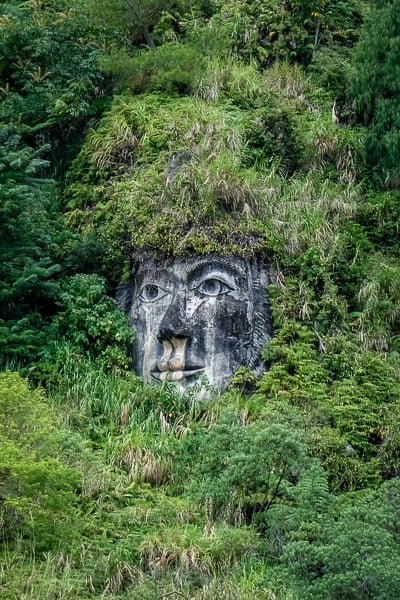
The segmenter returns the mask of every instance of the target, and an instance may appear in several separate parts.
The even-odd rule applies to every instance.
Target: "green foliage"
[[[276,250],[283,255],[295,255],[317,241],[330,253],[338,242],[337,229],[355,213],[356,190],[349,191],[348,185],[359,179],[360,132],[342,133],[331,123],[328,109],[322,115],[300,116],[303,102],[298,97],[308,93],[311,99],[318,91],[308,86],[298,69],[285,66],[274,67],[261,79],[252,68],[230,64],[223,66],[217,62],[198,84],[198,98],[174,98],[153,94],[119,97],[96,131],[92,132],[70,172],[67,193],[70,225],[80,231],[83,244],[94,238],[107,248],[106,270],[116,274],[126,258],[139,248],[179,255],[214,252],[248,254],[258,249]],[[175,174],[172,166],[175,159],[183,156],[183,163]],[[315,178],[307,177],[296,170],[315,170]],[[284,105],[278,106],[282,95],[288,95]],[[246,82],[249,75],[256,78],[251,86]],[[236,235],[230,235],[234,224]]]
[[[154,49],[157,43],[167,37],[174,36],[174,24],[178,25],[179,16],[185,8],[190,6],[186,0],[129,0],[114,0],[111,4],[102,0],[98,1],[88,0],[87,5],[91,18],[100,25],[104,25],[104,21],[113,28],[118,29],[121,34],[129,38],[130,42],[138,46],[145,45],[149,48]]]
[[[115,368],[111,371],[106,361],[88,356],[78,356],[70,351],[63,355],[64,360],[57,377],[49,381],[54,401],[60,408],[64,407],[75,427],[96,441],[107,439],[110,431],[119,432],[127,431],[127,438],[118,440],[118,456],[126,454],[130,448],[139,448],[142,443],[147,444],[152,435],[160,436],[160,432],[176,434],[179,430],[183,435],[187,427],[190,431],[190,422],[202,413],[201,403],[188,397],[182,397],[173,386],[165,385],[161,389],[144,385],[143,381],[131,372]],[[142,432],[149,429],[150,435]]]
[[[254,389],[257,380],[253,372],[247,367],[239,367],[234,374],[231,380],[231,384],[230,385],[234,388],[240,389],[242,393],[248,392]]]
[[[307,70],[310,75],[316,84],[329,91],[333,99],[339,101],[339,111],[341,122],[344,118],[349,118],[353,114],[350,106],[347,105],[347,97],[351,74],[351,49],[346,46],[344,47],[333,45],[330,45],[319,48],[314,52],[312,61]]]
[[[397,584],[393,575],[399,552],[398,533],[395,523],[397,509],[396,502],[399,487],[398,480],[384,485],[378,493],[359,499],[356,503],[338,501],[326,515],[322,528],[315,520],[303,523],[300,531],[292,533],[292,539],[285,547],[280,561],[285,567],[286,576],[294,579],[294,587],[302,598],[318,599],[337,598],[368,598],[395,599],[397,595]]]
[[[396,121],[392,114],[396,92],[394,36],[397,17],[387,20],[397,2],[375,3],[355,54],[355,109],[365,113],[364,128],[354,127],[354,113],[347,94],[352,46],[359,36],[360,4],[346,1],[306,2],[196,0],[189,2],[55,0],[20,2],[2,3],[0,22],[0,195],[0,333],[4,359],[28,363],[30,378],[47,386],[48,400],[15,374],[0,375],[0,565],[0,589],[5,599],[101,598],[158,600],[163,597],[287,600],[330,598],[396,598],[396,571],[398,560],[398,465],[400,459],[398,341],[398,198],[395,190],[381,193],[365,167],[377,164],[372,141],[376,136],[382,179],[395,186]],[[238,369],[228,392],[207,402],[197,400],[195,388],[181,396],[173,386],[149,387],[130,370],[131,328],[111,298],[116,285],[131,276],[132,260],[143,254],[185,256],[195,253],[265,257],[272,278],[269,289],[275,332],[263,355],[267,369],[259,382],[244,368]],[[118,91],[104,116],[113,84]],[[372,32],[373,15],[383,17]]]
[[[232,223],[229,213],[243,211],[247,204],[250,210],[257,211],[258,196],[262,194],[263,184],[252,169],[243,171],[240,167],[241,132],[243,128],[238,111],[225,111],[223,107],[211,107],[204,102],[193,99],[167,99],[160,95],[132,98],[120,98],[105,119],[101,129],[91,135],[71,174],[81,173],[82,160],[90,168],[84,194],[80,181],[72,183],[69,220],[78,227],[84,219],[84,235],[94,228],[101,239],[107,240],[107,246],[111,251],[110,259],[115,270],[117,262],[121,267],[121,248],[124,256],[131,254],[133,249],[140,247],[165,250],[177,254],[187,253],[197,241],[198,249],[203,243],[202,238],[209,239],[208,245],[203,247],[202,254],[222,248],[224,238]],[[179,147],[187,153],[188,147],[192,149],[189,153],[189,161],[173,180],[168,181],[168,163]],[[96,166],[104,169],[103,180],[94,187],[90,177]],[[122,174],[120,178],[109,181],[109,171],[115,164]],[[244,222],[235,248],[239,249],[248,229]],[[229,149],[219,155],[210,155],[210,147],[217,145],[221,149]],[[191,229],[195,223],[205,224],[194,233]],[[91,218],[87,220],[87,208],[94,205]],[[215,215],[221,214],[221,220],[216,224]],[[136,175],[135,180],[131,178],[132,166]],[[224,223],[223,212],[227,215]]]
[[[146,566],[155,570],[178,565],[182,570],[201,571],[208,573],[223,571],[242,556],[247,553],[255,552],[259,546],[259,542],[251,531],[243,527],[239,529],[231,528],[225,525],[215,527],[207,536],[198,527],[189,525],[184,528],[172,529],[165,529],[144,539],[139,549],[143,561]]]
[[[397,452],[397,437],[392,425],[391,415],[397,414],[399,407],[398,401],[399,379],[395,369],[376,352],[361,351],[356,342],[343,335],[321,338],[306,328],[295,324],[288,324],[280,330],[268,346],[264,354],[269,368],[259,383],[258,390],[268,403],[266,413],[275,405],[278,412],[283,401],[299,408],[302,418],[298,417],[296,426],[303,429],[312,453],[320,458],[330,477],[332,489],[353,489],[376,483],[379,479],[387,476],[389,464],[396,460]],[[323,350],[322,355],[318,352],[322,344]],[[393,469],[391,477],[397,473]]]
[[[106,285],[103,279],[95,275],[76,275],[70,278],[66,278],[59,287],[56,299],[59,309],[52,322],[52,337],[56,340],[43,352],[44,360],[54,364],[65,358],[63,345],[60,349],[60,359],[54,356],[60,343],[64,341],[68,343],[67,351],[74,353],[78,356],[86,354],[93,357],[97,357],[109,368],[128,368],[130,360],[129,356],[133,341],[133,333],[125,315],[116,308],[115,303],[110,297],[106,296]]]
[[[202,500],[207,505],[212,517],[221,516],[234,520],[251,522],[256,513],[267,511],[274,503],[287,501],[291,494],[291,488],[295,485],[307,463],[305,448],[294,433],[280,425],[265,426],[262,422],[247,425],[229,424],[216,425],[200,437],[199,454],[199,473],[201,482],[199,488]]]
[[[391,334],[399,332],[400,318],[398,299],[399,295],[400,274],[397,263],[395,260],[376,254],[370,262],[368,273],[359,292],[359,297],[364,309],[359,319],[360,333],[360,339],[365,347],[384,351],[389,349]],[[393,346],[397,349],[399,345],[396,338]]]
[[[127,88],[137,93],[150,92],[162,92],[168,94],[186,94],[194,87],[194,83],[201,75],[203,64],[203,57],[201,53],[191,46],[174,43],[164,44],[159,48],[143,52],[131,58],[128,54],[118,54],[104,57],[101,62],[102,70],[117,77],[119,87],[123,90]]]
[[[218,31],[227,46],[229,44],[238,55],[247,58],[255,58],[261,65],[265,66],[279,59],[297,60],[305,64],[309,63],[315,50],[320,46],[334,41],[338,44],[352,44],[356,36],[356,29],[361,21],[358,3],[343,1],[326,1],[313,0],[309,1],[281,3],[276,0],[236,1],[216,0],[215,5],[217,10],[211,21],[215,33]]]
[[[0,282],[0,345],[3,358],[32,358],[45,340],[45,334],[38,334],[38,324],[43,323],[43,317],[40,312],[53,293],[55,275],[59,270],[59,266],[54,262],[55,247],[54,240],[57,229],[57,215],[52,197],[55,191],[55,187],[52,181],[41,182],[38,175],[48,164],[42,157],[47,147],[36,150],[22,143],[15,127],[0,125]]]
[[[13,2],[3,3],[2,8],[3,17],[0,41],[0,75],[4,97],[1,112],[1,118],[26,125],[25,131],[33,128],[33,132],[59,124],[64,127],[64,132],[53,133],[52,137],[64,145],[73,141],[66,125],[77,127],[98,110],[96,95],[96,89],[102,82],[102,77],[96,65],[98,46],[93,38],[93,29],[85,14],[80,9],[79,2],[69,3],[55,1],[43,4],[26,2],[18,4]]]
[[[400,224],[400,205],[398,192],[395,190],[388,192],[381,192],[373,191],[368,194],[360,210],[360,221],[368,232],[369,239],[380,249],[384,252],[397,255],[398,251],[397,237]]]
[[[56,455],[60,453],[62,446],[62,439],[55,418],[40,391],[31,391],[26,381],[14,373],[2,373],[0,377],[0,413],[1,417],[0,434],[1,445],[0,456],[0,517],[2,541],[12,541],[21,536],[31,541],[38,552],[67,545],[70,538],[75,532],[75,523],[76,503],[75,490],[79,481],[78,472],[63,463]]]
[[[354,51],[354,70],[352,78],[352,94],[360,120],[369,126],[366,141],[366,152],[369,166],[376,171],[385,187],[398,187],[400,180],[399,170],[400,142],[399,103],[399,50],[397,41],[400,27],[399,13],[400,5],[397,0],[373,4],[365,19],[360,35],[360,40]]]
[[[28,560],[21,547],[2,555],[2,569],[0,573],[0,583],[4,600],[14,600],[17,596],[32,600],[38,598],[49,600],[61,595],[66,600],[73,600],[78,597],[82,599],[91,598],[85,584],[85,574],[77,572],[68,564],[63,564],[63,555],[46,553],[43,560],[39,561],[32,557]]]
[[[55,279],[65,258],[60,247],[66,235],[61,225],[59,191],[49,175],[62,179],[67,165],[75,153],[86,121],[101,112],[104,107],[107,90],[104,78],[97,66],[98,45],[92,25],[81,11],[81,2],[69,3],[54,0],[49,2],[4,2],[1,7],[0,48],[0,91],[2,99],[0,111],[0,125],[1,151],[0,160],[1,228],[0,343],[3,359],[26,363],[36,359],[47,338],[48,317],[54,310]]]

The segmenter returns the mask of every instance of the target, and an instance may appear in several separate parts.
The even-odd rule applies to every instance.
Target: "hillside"
[[[0,596],[6,599],[193,599],[262,600],[397,599],[399,558],[400,352],[399,184],[400,144],[400,2],[237,0],[72,0],[6,1],[0,7],[0,443]],[[227,363],[209,361],[218,385],[180,387],[160,368],[159,385],[148,385],[144,366],[137,368],[148,339],[132,325],[130,297],[135,273],[165,264],[172,269],[201,264],[205,272],[209,261],[230,267],[230,275],[190,284],[194,295],[208,298],[214,307],[226,297],[238,313],[228,329],[226,316],[220,319],[227,338],[219,340]],[[158,334],[166,361],[188,335],[184,322],[173,341]],[[151,280],[142,290],[145,302],[168,293],[169,282]],[[254,309],[256,334],[249,343],[247,315]]]

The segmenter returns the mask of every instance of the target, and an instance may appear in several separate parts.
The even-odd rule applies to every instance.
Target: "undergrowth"
[[[3,353],[0,377],[0,595],[7,600],[99,598],[131,599],[322,600],[344,598],[394,600],[398,599],[400,414],[399,327],[399,194],[394,181],[371,164],[371,139],[390,118],[358,122],[350,91],[353,49],[368,2],[186,1],[127,3],[84,0],[15,3],[9,0],[0,11],[1,164],[1,253],[4,285],[0,286],[0,342]],[[237,370],[227,391],[200,402],[193,388],[181,396],[172,384],[150,387],[132,372],[133,331],[114,301],[116,285],[131,278],[134,261],[142,256],[226,255],[255,256],[269,269],[271,284],[267,290],[273,315],[274,337],[262,353],[266,371],[258,381],[247,368]],[[387,84],[396,91],[395,76],[378,81],[379,103]],[[367,96],[373,98],[374,68],[366,69]],[[368,16],[361,49],[369,48],[372,18]],[[392,3],[382,9],[391,23]],[[368,53],[358,51],[357,61],[364,64]],[[396,132],[388,137],[397,152]],[[382,47],[377,37],[370,49]]]

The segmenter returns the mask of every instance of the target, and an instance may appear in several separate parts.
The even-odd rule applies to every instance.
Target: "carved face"
[[[221,258],[212,256],[191,258],[187,260],[142,261],[136,271],[133,287],[124,291],[120,297],[121,302],[129,312],[132,324],[136,331],[135,370],[148,381],[175,381],[182,389],[204,378],[216,390],[224,390],[234,372],[242,364],[256,371],[260,368],[259,355],[261,349],[271,335],[270,313],[265,288],[268,282],[266,270],[258,265],[237,257]]]

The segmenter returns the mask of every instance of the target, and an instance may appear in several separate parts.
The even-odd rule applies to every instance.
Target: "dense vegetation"
[[[162,598],[298,600],[358,599],[397,600],[400,547],[400,371],[399,163],[400,157],[399,1],[306,0],[302,1],[254,0],[31,0],[24,2],[8,0],[0,8],[0,489],[0,597],[7,599]],[[135,252],[183,256],[194,253],[257,254],[272,264],[275,283],[269,287],[276,336],[263,352],[267,370],[259,382],[244,368],[237,370],[228,392],[202,403],[190,392],[181,397],[172,386],[148,387],[132,372],[130,356],[134,333],[113,301],[116,285],[129,276]],[[184,156],[183,168],[171,179],[171,159]]]

